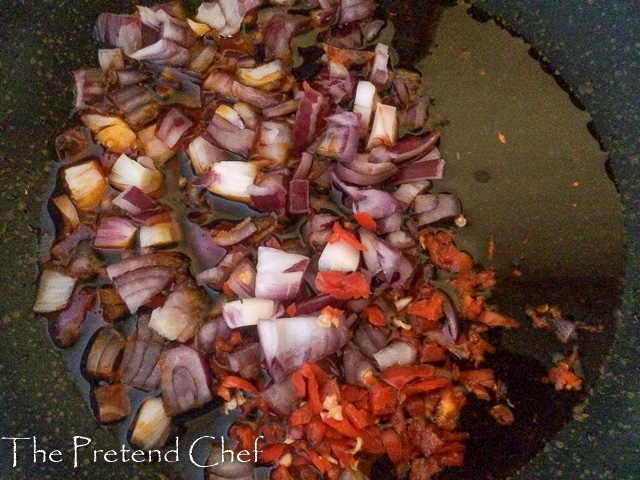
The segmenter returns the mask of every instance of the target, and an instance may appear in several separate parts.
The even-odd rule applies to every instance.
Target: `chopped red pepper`
[[[309,423],[315,414],[312,407],[309,403],[305,403],[291,414],[290,421],[290,425],[294,426],[305,425]]]
[[[421,393],[425,393],[436,389],[441,388],[449,384],[450,380],[447,378],[438,377],[418,382],[404,387],[401,391],[402,394],[407,397],[414,394]]]
[[[323,294],[329,294],[335,298],[344,300],[360,298],[367,298],[371,295],[370,287],[362,273],[356,272],[346,274],[336,271],[322,271],[317,274],[315,281],[316,288]]]
[[[349,403],[345,403],[343,406],[343,411],[354,427],[360,430],[364,429],[366,427],[371,423],[364,412],[356,408],[353,404]]]
[[[366,212],[358,212],[354,214],[355,221],[362,227],[368,230],[373,231],[377,230],[377,224],[373,218]]]
[[[380,374],[380,379],[397,389],[401,389],[407,384],[417,379],[421,378],[421,379],[433,377],[436,371],[434,367],[430,366],[413,365],[405,366],[394,365],[383,370]]]
[[[241,377],[233,375],[229,375],[224,378],[222,382],[222,386],[226,388],[239,388],[244,390],[255,395],[256,395],[260,392],[257,387],[247,380]]]
[[[397,432],[391,428],[387,428],[382,431],[382,441],[386,452],[391,460],[395,465],[399,464],[403,461],[406,456],[402,443],[401,439]]]
[[[334,243],[343,240],[355,248],[361,251],[367,251],[367,249],[353,234],[346,230],[341,226],[339,222],[335,222],[333,225],[333,232],[327,239],[327,243]]]
[[[275,444],[264,447],[258,454],[258,458],[261,463],[270,463],[274,462],[280,458],[286,452],[287,448],[287,444]]]
[[[410,305],[407,310],[409,314],[418,316],[431,322],[435,322],[441,318],[444,314],[442,309],[443,299],[440,295],[434,294],[428,299],[420,300]]]
[[[370,305],[364,310],[364,314],[368,322],[372,325],[378,327],[383,327],[387,325],[386,317],[384,312],[380,306],[376,305]]]
[[[378,416],[389,414],[394,412],[397,404],[396,389],[390,386],[379,384],[372,386],[370,392],[370,402],[372,414]]]
[[[321,419],[316,417],[309,422],[306,434],[308,439],[312,444],[317,445],[321,443],[324,438],[327,427]]]
[[[296,398],[304,398],[306,395],[306,383],[303,375],[300,370],[296,370],[291,376],[291,380],[294,386],[296,393]]]
[[[291,303],[285,310],[287,314],[291,317],[295,316],[297,309],[295,303]]]

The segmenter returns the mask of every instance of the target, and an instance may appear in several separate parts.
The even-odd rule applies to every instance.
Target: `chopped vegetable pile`
[[[516,320],[492,310],[485,300],[495,281],[493,272],[476,266],[471,256],[455,247],[453,221],[462,219],[460,199],[449,192],[431,193],[432,182],[442,178],[444,162],[438,149],[439,132],[427,129],[427,100],[420,96],[421,78],[417,72],[391,68],[389,47],[374,40],[385,24],[371,0],[274,0],[263,6],[261,0],[221,0],[203,3],[191,18],[176,1],[128,14],[101,13],[96,23],[100,67],[74,71],[76,122],[55,140],[61,168],[49,208],[59,227],[49,260],[42,266],[33,310],[48,317],[51,336],[59,347],[69,347],[79,340],[88,311],[101,315],[103,324],[93,338],[84,359],[100,421],[113,424],[129,417],[131,389],[149,393],[130,426],[130,443],[142,449],[162,448],[179,416],[223,399],[227,410],[239,408],[241,419],[227,432],[238,450],[252,450],[258,437],[259,465],[272,466],[271,479],[365,479],[377,458],[387,455],[399,476],[427,480],[445,468],[463,464],[467,434],[459,429],[459,417],[469,395],[480,398],[500,424],[511,424],[514,415],[498,394],[497,379],[482,361],[496,349],[485,337],[489,329],[518,327]],[[210,468],[210,478],[253,478],[254,464]],[[299,63],[295,43],[302,36],[315,40]],[[550,379],[574,387],[580,382],[561,372]],[[126,337],[121,325],[134,322]]]

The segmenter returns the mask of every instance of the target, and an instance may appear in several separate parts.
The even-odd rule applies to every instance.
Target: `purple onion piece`
[[[366,378],[374,372],[375,368],[372,362],[353,346],[349,345],[343,350],[342,363],[345,380],[350,384],[366,386]]]
[[[440,137],[440,132],[433,131],[423,136],[409,136],[405,137],[399,141],[392,147],[386,147],[382,146],[374,148],[370,153],[370,162],[385,162],[390,161],[398,163],[424,155],[434,149]]]
[[[174,416],[202,407],[213,399],[210,384],[211,373],[205,358],[196,351],[183,345],[163,352],[159,359],[161,376],[162,398],[168,414]]]
[[[261,373],[261,364],[262,354],[259,343],[257,342],[238,349],[232,353],[227,354],[227,359],[230,370],[244,378],[249,379],[258,379]]]
[[[289,198],[288,211],[292,214],[302,214],[307,213],[311,210],[310,201],[310,190],[309,181],[305,179],[295,179],[290,181],[289,186],[289,193],[288,191]]]
[[[442,333],[446,341],[452,343],[456,342],[460,333],[461,327],[457,311],[451,298],[447,293],[439,289],[436,292],[443,298],[443,302],[442,306],[445,317],[445,322],[442,329]]]
[[[442,179],[444,164],[444,160],[440,158],[441,159],[429,160],[423,160],[414,162],[400,166],[398,172],[389,181],[389,185],[399,185],[404,183],[408,183],[429,180],[437,180]]]
[[[149,323],[150,315],[146,313],[139,316],[135,327],[127,338],[120,367],[120,374],[122,383],[144,391],[151,391],[158,387],[159,381],[159,377],[157,374],[157,362],[164,346],[164,339],[154,331],[149,328]]]
[[[327,327],[320,325],[317,316],[301,316],[258,321],[258,332],[262,349],[269,372],[275,381],[281,381],[290,373],[294,371],[308,361],[316,361],[334,353],[347,343],[349,339],[349,331],[345,319],[341,318],[338,326],[331,325]]]
[[[62,348],[66,348],[76,343],[81,334],[87,312],[91,309],[95,302],[96,294],[96,289],[84,288],[75,293],[67,307],[63,310],[54,314],[49,321],[49,332],[56,345]]]
[[[354,332],[353,341],[360,351],[367,356],[370,357],[381,349],[386,345],[390,335],[390,330],[383,327],[375,327],[368,323],[362,323]]]
[[[256,284],[255,292],[257,297],[275,300],[289,300],[293,299],[297,296],[303,277],[305,271],[310,261],[308,257],[301,255],[288,253],[277,249],[262,246],[258,248],[258,254]]]
[[[210,233],[206,230],[198,225],[185,220],[183,224],[185,233],[187,248],[189,252],[197,262],[197,266],[196,273],[213,268],[227,255],[227,251],[222,247],[217,245],[212,241]]]
[[[436,194],[438,195],[427,194],[428,201],[437,200],[436,205],[431,209],[419,214],[416,218],[418,227],[434,223],[439,221],[452,219],[461,213],[462,209],[461,203],[459,199],[456,195],[448,193]]]
[[[279,382],[273,383],[260,393],[261,397],[265,400],[273,412],[282,417],[290,415],[297,407],[298,400],[296,396],[295,388],[289,377]]]

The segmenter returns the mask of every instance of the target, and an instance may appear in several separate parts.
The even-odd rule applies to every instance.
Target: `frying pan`
[[[498,252],[509,266],[519,258],[530,274],[528,284],[511,281],[495,299],[503,309],[515,308],[530,297],[560,300],[581,291],[586,307],[609,314],[608,334],[600,337],[599,353],[591,366],[602,371],[577,420],[562,421],[546,434],[549,441],[543,449],[525,440],[505,460],[490,458],[490,462],[514,462],[519,449],[528,461],[512,479],[639,479],[640,417],[639,293],[640,281],[640,96],[638,47],[640,43],[640,4],[636,2],[540,2],[484,0],[477,2],[477,17],[489,12],[524,38],[560,74],[575,97],[593,116],[592,126],[609,155],[608,169],[614,178],[624,210],[625,240],[614,235],[619,245],[607,247],[601,230],[563,230],[551,206],[544,231],[556,231],[557,237],[533,237],[526,243],[534,247],[512,246],[496,233]],[[63,451],[64,462],[32,463],[30,447],[20,447],[17,467],[12,468],[11,442],[0,441],[0,477],[21,479],[62,478],[170,478],[175,476],[170,466],[82,461],[74,468],[70,446],[74,435],[90,437],[95,449],[119,449],[119,443],[97,424],[74,380],[47,337],[44,326],[31,312],[42,209],[53,156],[51,142],[68,116],[71,99],[69,70],[94,62],[96,45],[88,39],[92,24],[100,11],[132,11],[134,3],[125,1],[45,0],[37,2],[12,1],[0,11],[0,187],[1,274],[2,282],[0,314],[0,434],[4,437],[36,437],[38,449]],[[438,2],[403,2],[396,0],[385,4],[395,13],[396,46],[402,58],[418,61],[427,53],[429,35],[436,31],[444,15]],[[537,246],[572,244],[557,240],[569,236],[578,247],[568,259],[562,252],[552,258],[563,260],[546,276],[545,249],[526,250]],[[483,198],[481,187],[500,183],[479,181],[498,174],[500,163],[481,169],[471,188],[449,185]],[[546,168],[530,171],[531,182],[549,182],[556,173]],[[611,211],[595,202],[591,214],[600,224]],[[536,203],[530,192],[522,192],[519,211],[527,211]],[[460,478],[493,478],[494,473],[479,471]],[[526,216],[507,222],[504,231],[527,220]],[[624,272],[624,288],[620,291],[616,277]],[[507,207],[504,203],[495,209],[496,216]],[[507,145],[518,138],[507,133]],[[469,243],[468,248],[480,251],[479,246]],[[464,241],[473,242],[473,230]],[[524,247],[525,258],[516,257]]]

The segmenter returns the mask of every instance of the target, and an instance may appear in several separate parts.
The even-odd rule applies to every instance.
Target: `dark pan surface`
[[[71,99],[69,70],[94,62],[96,46],[87,40],[91,24],[99,11],[131,11],[132,4],[68,2],[22,3],[1,12],[0,88],[4,94],[0,102],[0,224],[3,248],[0,350],[1,436],[37,438],[39,448],[63,450],[65,463],[36,465],[30,460],[30,447],[19,447],[20,467],[11,469],[11,442],[0,442],[0,474],[2,478],[159,478],[161,466],[147,467],[86,461],[73,469],[70,448],[74,434],[92,438],[96,448],[118,448],[119,444],[97,425],[65,368],[51,346],[42,323],[29,314],[36,257],[35,240],[51,155],[50,141],[68,114]],[[517,264],[528,274],[519,282],[507,282],[495,302],[522,317],[522,304],[543,301],[566,303],[578,317],[613,312],[618,303],[617,279],[623,272],[623,242],[615,195],[610,184],[591,185],[590,168],[601,166],[604,158],[588,135],[551,138],[560,141],[562,154],[553,160],[563,166],[550,184],[547,168],[538,168],[536,183],[519,184],[524,179],[511,152],[521,152],[523,139],[530,137],[524,115],[508,116],[509,123],[492,125],[485,116],[486,132],[473,136],[465,125],[451,120],[465,118],[456,112],[469,110],[464,100],[474,98],[467,92],[454,96],[449,89],[466,82],[452,81],[450,85],[440,80],[430,87],[437,104],[432,110],[434,121],[445,122],[443,147],[453,183],[442,188],[460,189],[471,222],[464,232],[469,251],[485,252],[487,239],[492,233],[498,241],[494,266],[505,275]],[[624,304],[615,337],[610,316],[607,335],[593,337],[593,352],[585,357],[592,386],[605,354],[614,343],[614,354],[586,409],[590,419],[572,423],[518,478],[639,478],[633,450],[637,453],[638,399],[637,321],[630,312],[637,312],[638,259],[637,254],[637,185],[637,130],[627,132],[628,110],[607,111],[604,100],[615,102],[625,91],[624,74],[618,83],[600,92],[600,77],[594,76],[593,92],[585,92],[605,143],[614,156],[613,167],[625,205],[631,253]],[[495,61],[495,51],[472,50],[493,45],[471,40],[466,30],[463,38],[471,43],[457,53]],[[455,173],[457,151],[464,159],[467,151],[483,155],[477,168]],[[506,18],[511,18],[562,60],[568,60],[523,20],[503,11]],[[436,75],[450,72],[437,56],[440,45],[424,66]],[[585,455],[594,445],[618,455],[595,463]],[[534,10],[532,22],[543,22],[552,11]],[[507,338],[511,353],[518,356],[525,346]],[[530,150],[532,163],[544,157],[544,148]],[[526,45],[509,38],[509,44],[524,56]],[[512,179],[511,196],[505,194],[501,176]],[[475,71],[451,72],[460,81]],[[524,231],[541,240],[522,243]],[[585,186],[584,190],[566,185],[575,178]],[[587,114],[579,114],[572,122],[588,122]],[[540,360],[548,362],[550,351],[540,350]],[[497,142],[497,131],[506,135],[506,145]],[[486,108],[506,99],[486,99]],[[545,132],[535,132],[539,143],[545,142]],[[583,210],[576,216],[571,203],[578,203]],[[506,88],[512,84],[492,81],[491,85]],[[399,48],[416,48],[416,43],[406,42]],[[466,28],[447,22],[441,28]],[[540,105],[536,115],[545,115],[544,105]],[[550,200],[554,214],[545,215]],[[480,78],[469,78],[476,89]],[[543,243],[554,247],[535,251]],[[558,96],[567,96],[552,84]],[[508,35],[497,28],[495,36]],[[603,104],[595,103],[598,93]],[[628,14],[618,20],[624,24]]]

